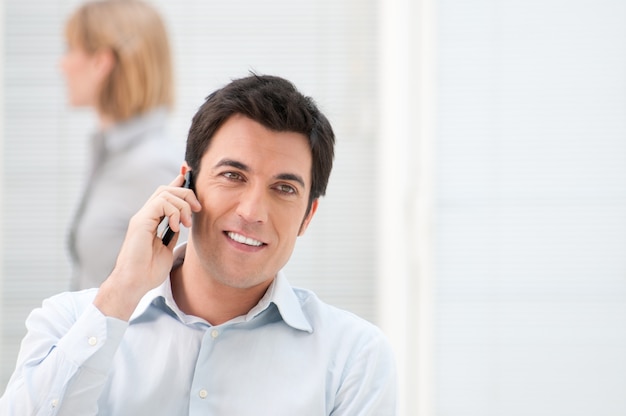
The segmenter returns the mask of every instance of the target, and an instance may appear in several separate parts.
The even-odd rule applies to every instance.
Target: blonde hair
[[[145,2],[138,0],[99,0],[85,3],[74,12],[66,24],[66,38],[69,46],[83,48],[89,55],[102,50],[110,50],[113,54],[115,63],[110,73],[103,83],[98,100],[98,111],[120,121],[145,112],[157,106],[165,106],[172,109],[174,98],[173,72],[170,48],[165,26],[158,12]]]

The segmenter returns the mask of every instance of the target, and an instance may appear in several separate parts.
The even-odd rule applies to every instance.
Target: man
[[[319,196],[324,195],[333,160],[334,134],[330,125],[311,99],[302,95],[287,81],[278,77],[253,75],[234,81],[210,95],[194,117],[187,142],[186,159],[179,177],[168,186],[160,187],[131,220],[115,268],[99,289],[62,294],[47,300],[30,315],[16,369],[0,402],[0,414],[91,415],[393,415],[395,411],[395,369],[389,344],[377,328],[356,316],[324,304],[311,292],[290,287],[281,270],[292,253],[297,236],[304,234],[318,207]],[[166,246],[157,231],[162,218],[167,218],[173,232],[180,231],[180,222],[191,229],[188,243],[173,249],[177,236]],[[191,190],[180,186],[189,170],[192,174]]]

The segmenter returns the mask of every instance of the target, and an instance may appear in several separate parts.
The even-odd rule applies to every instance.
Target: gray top
[[[184,159],[184,149],[170,138],[166,131],[167,112],[163,107],[116,125],[105,131],[92,135],[92,163],[85,188],[70,228],[69,239],[69,250],[72,263],[72,289],[81,289],[99,286],[109,274],[113,267],[125,235],[129,219],[139,210],[158,186],[170,183],[180,171],[181,165]],[[187,235],[179,237],[179,242],[184,240]]]

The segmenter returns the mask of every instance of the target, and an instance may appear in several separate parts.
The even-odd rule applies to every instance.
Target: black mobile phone
[[[160,228],[164,226],[165,228],[161,235],[161,239],[164,245],[168,246],[175,233],[169,226],[169,221],[168,217],[165,217],[159,227]],[[184,183],[182,187],[193,190],[193,182],[192,171],[188,170],[185,175],[185,179]]]

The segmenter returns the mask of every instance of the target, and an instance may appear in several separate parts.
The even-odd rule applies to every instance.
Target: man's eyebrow
[[[284,173],[276,176],[277,179],[292,181],[294,181],[298,183],[304,188],[306,188],[303,178],[300,175],[288,173]]]
[[[250,168],[245,164],[239,161],[231,159],[221,159],[213,168],[217,168],[226,166],[235,168],[245,172],[249,172]],[[282,173],[275,176],[276,179],[298,182],[303,188],[307,188],[306,187],[304,180],[301,176],[293,173]]]
[[[221,159],[213,168],[217,168],[225,166],[233,167],[235,168],[246,172],[250,170],[248,166],[241,162],[235,160],[229,159]]]

